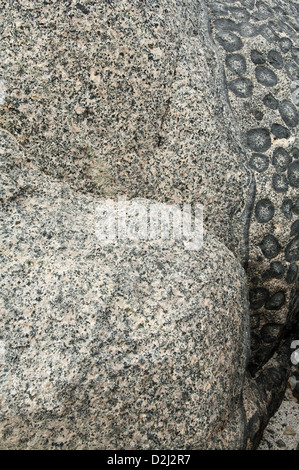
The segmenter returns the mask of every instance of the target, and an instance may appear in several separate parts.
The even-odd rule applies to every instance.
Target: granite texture
[[[165,202],[200,202],[205,204],[205,222],[208,228],[243,260],[247,257],[248,243],[246,239],[248,208],[252,202],[253,191],[252,176],[244,164],[246,158],[240,144],[241,138],[232,123],[233,117],[226,98],[222,65],[218,58],[214,44],[208,33],[208,18],[203,5],[197,1],[122,2],[84,1],[85,11],[72,1],[45,3],[40,1],[26,2],[2,2],[2,56],[1,65],[7,88],[5,106],[1,109],[0,120],[1,126],[13,134],[28,156],[48,175],[68,181],[75,189],[108,197],[125,194],[129,197],[144,197]]]
[[[1,448],[65,448],[181,448],[256,448],[269,420],[281,403],[290,371],[290,337],[298,317],[298,127],[298,5],[293,2],[174,0],[145,1],[93,0],[59,2],[0,0],[1,59],[0,64],[0,137],[2,245],[2,320],[0,349],[1,393]],[[204,207],[205,238],[203,250],[190,252],[178,243],[170,247],[147,244],[102,246],[94,235],[95,208],[102,197],[116,199],[119,195],[172,204],[201,203]],[[251,355],[249,360],[247,283],[251,308]]]
[[[93,195],[83,195],[62,182],[55,181],[30,167],[26,173],[30,181],[36,185],[26,192],[26,181],[22,179],[27,163],[13,140],[1,132],[1,146],[10,156],[10,173],[18,190],[14,191],[8,184],[8,197],[1,208],[5,223],[2,230],[1,285],[1,325],[2,341],[5,347],[5,361],[1,368],[0,449],[231,449],[244,447],[244,427],[242,393],[249,347],[248,292],[244,269],[229,250],[206,231],[203,249],[195,251],[186,250],[181,241],[149,242],[120,241],[113,245],[100,243],[95,234],[95,207],[99,198]],[[20,171],[20,180],[15,170],[18,166]],[[145,208],[150,200],[142,200]]]

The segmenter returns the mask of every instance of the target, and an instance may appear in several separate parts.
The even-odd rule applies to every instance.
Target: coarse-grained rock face
[[[2,127],[13,134],[30,159],[49,175],[70,181],[74,188],[108,197],[125,194],[129,197],[145,197],[161,201],[201,203],[205,205],[205,221],[209,229],[214,233],[243,260],[246,256],[248,242],[246,238],[248,206],[252,203],[251,175],[244,165],[245,156],[240,147],[224,91],[223,74],[208,32],[208,21],[201,4],[196,1],[156,2],[122,1],[113,2],[97,1],[84,3],[84,8],[78,7],[77,2],[54,2],[56,6],[37,1],[22,4],[2,2],[3,36],[2,50],[4,58],[1,64],[6,84],[6,101],[1,113]]]
[[[1,50],[0,107],[0,188],[2,227],[0,365],[1,425],[0,448],[203,449],[255,449],[268,419],[282,400],[290,360],[286,340],[298,316],[298,193],[298,82],[297,5],[292,2],[173,0],[146,1],[108,0],[58,1],[0,1]],[[95,210],[103,197],[115,201],[119,197],[142,198],[146,207],[153,201],[171,204],[202,203],[206,233],[202,250],[189,250],[181,243],[153,245],[147,241],[104,246],[95,235]],[[249,369],[248,298],[243,266],[246,270],[251,308],[251,353]]]
[[[241,130],[243,143],[249,150],[248,166],[253,170],[256,187],[255,199],[249,231],[249,262],[247,271],[250,290],[253,355],[251,359],[251,370],[256,371],[271,357],[288,330],[292,328],[298,318],[298,268],[299,252],[298,229],[299,148],[298,135],[299,111],[299,76],[298,3],[285,1],[215,2],[207,0],[210,16],[210,23],[215,41],[219,46],[219,56],[224,66],[230,104]]]
[[[243,448],[245,423],[242,399],[246,364],[249,354],[249,327],[247,282],[244,270],[231,251],[206,232],[202,250],[187,250],[181,241],[120,241],[115,244],[102,244],[95,235],[95,207],[99,198],[93,195],[84,195],[71,189],[63,182],[56,182],[32,169],[28,176],[36,185],[29,195],[24,189],[3,206],[3,216],[1,274],[2,278],[1,335],[5,350],[5,361],[1,369],[0,449],[203,449],[207,448],[228,449]],[[11,173],[17,178],[16,167],[22,168],[23,160],[14,143],[2,135],[1,143],[14,163]],[[141,199],[144,208],[149,207],[153,201]]]

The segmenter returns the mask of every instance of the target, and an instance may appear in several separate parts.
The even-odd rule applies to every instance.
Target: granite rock
[[[160,242],[119,240],[114,244],[99,242],[95,230],[95,209],[101,200],[97,195],[81,193],[31,167],[11,138],[2,132],[2,147],[9,151],[11,166],[7,173],[15,183],[15,191],[9,186],[7,197],[2,203],[2,215],[6,218],[2,229],[1,286],[1,342],[5,349],[5,360],[0,366],[1,386],[0,449],[231,449],[244,447],[245,426],[242,394],[249,349],[248,291],[245,272],[231,251],[205,231],[204,244],[201,250],[187,250],[180,240]],[[25,173],[34,185],[26,192]],[[151,200],[139,199],[146,208],[152,204]]]

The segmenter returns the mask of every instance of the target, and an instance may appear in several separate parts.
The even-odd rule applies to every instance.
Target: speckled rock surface
[[[36,185],[26,192],[26,181],[17,177],[16,167],[22,176],[27,163],[14,142],[2,132],[1,146],[9,152],[11,165],[10,172],[19,191],[14,191],[8,184],[10,197],[3,203],[2,212],[5,222],[1,235],[1,335],[5,350],[5,360],[0,369],[1,408],[0,419],[0,449],[170,449],[241,448],[244,444],[244,426],[242,396],[246,362],[249,354],[248,294],[245,272],[232,253],[223,245],[206,233],[204,247],[198,251],[187,251],[179,241],[165,244],[120,241],[114,246],[100,244],[95,235],[95,206],[99,197],[75,192],[65,183],[54,181],[32,168],[28,168],[27,175]]]
[[[244,2],[216,2],[208,0],[211,30],[219,49],[219,55],[224,65],[229,101],[240,126],[244,147],[248,148],[250,154],[248,164],[253,172],[256,185],[255,199],[249,231],[249,262],[247,271],[250,290],[251,305],[252,347],[251,370],[256,373],[273,354],[287,332],[298,319],[298,268],[299,250],[297,226],[298,222],[299,155],[298,128],[299,117],[297,92],[299,85],[298,53],[299,9],[297,2],[275,0]]]
[[[253,186],[250,171],[244,167],[245,157],[226,97],[222,69],[208,31],[208,19],[204,5],[197,1],[121,1],[89,1],[79,4],[74,1],[47,3],[42,1],[2,2],[2,59],[0,65],[6,85],[6,102],[0,113],[0,126],[13,134],[30,159],[38,164],[45,173],[69,181],[75,189],[111,197],[121,193],[131,197],[139,196],[162,201],[204,203],[207,227],[242,259],[246,259],[248,248],[247,232],[248,208],[252,203]]]

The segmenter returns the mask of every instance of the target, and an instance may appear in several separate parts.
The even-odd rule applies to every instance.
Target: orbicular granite
[[[0,354],[2,407],[1,448],[236,448],[256,448],[263,429],[281,400],[290,364],[287,346],[278,349],[292,329],[298,313],[297,286],[298,235],[298,150],[297,137],[298,111],[298,6],[292,2],[174,0],[145,1],[109,0],[56,1],[0,1],[1,57],[0,66],[1,190],[3,226],[2,317],[0,352],[5,348],[5,361]],[[203,204],[206,233],[204,248],[198,252],[185,251],[180,244],[169,247],[145,245],[102,247],[94,235],[95,208],[101,196],[115,199],[120,195],[178,204],[189,202]],[[239,262],[247,269],[252,313],[252,352],[249,372],[246,367],[248,356],[247,299],[243,271]]]
[[[242,395],[249,350],[248,294],[245,272],[232,253],[206,232],[203,249],[196,251],[186,250],[180,241],[150,242],[132,242],[120,241],[114,245],[101,245],[95,234],[95,208],[100,198],[72,190],[66,183],[54,181],[29,166],[13,141],[1,132],[1,144],[10,160],[10,169],[5,161],[2,165],[16,186],[7,185],[6,199],[2,206],[2,214],[5,219],[1,233],[1,340],[5,348],[5,362],[0,366],[1,400],[0,427],[0,449],[168,449],[243,448],[245,436],[245,425]],[[34,182],[29,191],[23,178],[25,170],[30,183]],[[152,202],[143,200],[144,208]]]
[[[253,171],[256,184],[255,200],[249,232],[249,253],[248,276],[250,288],[253,355],[251,359],[251,370],[256,371],[272,356],[276,348],[298,320],[298,271],[299,249],[298,227],[299,149],[298,134],[299,114],[298,110],[299,72],[299,40],[298,3],[289,1],[212,2],[208,0],[207,4],[211,15],[211,30],[219,49],[225,71],[229,100],[242,132],[244,146],[249,149],[248,165]]]

